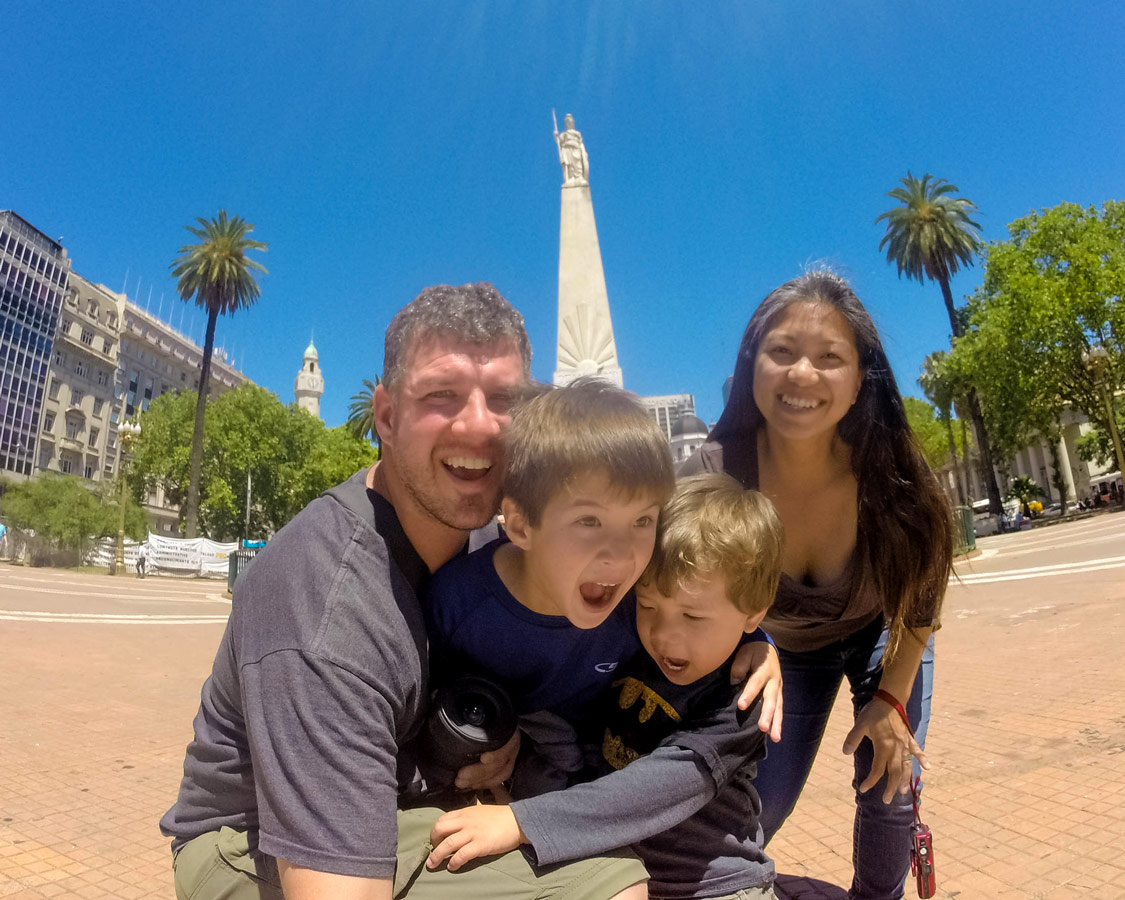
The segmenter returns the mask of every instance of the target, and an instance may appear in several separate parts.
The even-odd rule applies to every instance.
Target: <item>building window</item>
[[[80,424],[77,418],[67,419],[66,428],[66,436],[71,439],[77,439],[80,431]]]
[[[79,406],[84,399],[85,395],[84,391],[75,389],[73,389],[71,393],[71,406]]]
[[[44,431],[48,432],[52,431],[55,419],[55,413],[46,413],[44,420]]]
[[[96,319],[99,313],[99,307],[96,301],[91,299],[88,303],[87,310],[88,314]]]
[[[82,328],[80,336],[80,341],[85,345],[92,346],[94,334],[90,329]]]
[[[60,470],[65,474],[71,474],[73,469],[73,462],[71,458],[63,455],[60,459]]]
[[[109,376],[107,372],[103,370],[99,369],[97,373],[97,383],[103,386],[107,385],[109,380]]]
[[[94,464],[90,463],[86,463],[84,471],[84,477],[88,480],[92,480],[94,476],[95,468]]]
[[[102,411],[104,404],[104,400],[101,398],[95,398],[93,406],[93,415],[96,417],[101,417]]]
[[[60,350],[56,350],[53,356],[53,363],[57,366],[62,366],[64,363],[64,355]]]
[[[100,433],[98,428],[91,428],[89,432],[88,441],[88,445],[91,447],[96,447],[98,438]]]
[[[86,364],[82,361],[76,361],[73,370],[75,374],[81,377],[86,377],[88,371]]]
[[[111,355],[113,347],[112,341],[106,338],[103,338],[102,346],[103,352],[107,355]]]
[[[60,382],[56,379],[52,379],[49,388],[49,398],[57,400],[59,396]]]

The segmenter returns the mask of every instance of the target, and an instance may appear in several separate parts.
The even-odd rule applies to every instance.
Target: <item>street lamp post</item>
[[[1108,353],[1104,347],[1099,345],[1083,353],[1083,361],[1094,378],[1096,389],[1100,392],[1107,417],[1107,425],[1113,446],[1119,473],[1125,478],[1125,454],[1116,421],[1116,417],[1111,394],[1104,377],[1109,363]],[[1125,491],[1122,491],[1120,500],[1125,506]]]
[[[125,454],[141,432],[141,425],[126,420],[119,426],[119,438],[120,444],[118,468],[118,476],[120,484],[119,509],[119,524],[115,560],[115,575],[126,575],[124,552],[126,506]]]

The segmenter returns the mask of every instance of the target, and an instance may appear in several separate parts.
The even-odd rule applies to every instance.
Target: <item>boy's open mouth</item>
[[[689,664],[688,660],[679,659],[670,657],[662,656],[660,659],[661,665],[669,672],[673,674],[680,674],[686,670]]]
[[[459,457],[451,457],[442,460],[444,467],[456,478],[466,481],[474,481],[479,480],[487,476],[491,468],[491,460],[483,458]]]
[[[613,601],[618,585],[593,582],[587,582],[580,585],[579,589],[584,602],[595,609],[603,609]]]

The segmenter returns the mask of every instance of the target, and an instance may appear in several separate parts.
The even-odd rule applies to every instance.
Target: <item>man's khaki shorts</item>
[[[638,858],[626,849],[605,856],[550,866],[533,866],[520,851],[474,861],[457,872],[427,870],[424,863],[432,847],[429,842],[430,829],[443,810],[422,808],[398,812],[399,839],[393,897],[412,900],[607,900],[631,885],[647,880],[647,873]],[[275,859],[262,854],[251,853],[247,833],[226,827],[200,836],[180,848],[174,859],[176,900],[283,900]]]

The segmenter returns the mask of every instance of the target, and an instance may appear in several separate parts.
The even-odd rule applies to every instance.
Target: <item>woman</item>
[[[952,530],[948,507],[908,426],[900,394],[872,320],[845,280],[828,271],[815,271],[780,286],[765,299],[749,320],[737,359],[730,400],[705,444],[680,472],[724,471],[771,497],[787,530],[782,581],[764,627],[778,644],[784,681],[784,731],[781,743],[760,766],[756,784],[762,799],[767,842],[791,812],[810,770],[842,678],[849,678],[856,721],[844,744],[844,753],[854,753],[857,806],[854,835],[855,874],[849,897],[871,900],[901,897],[909,863],[913,814],[909,790],[916,759],[922,768],[932,680],[932,638],[952,561]],[[914,737],[892,704],[874,696],[877,688],[906,708]]]

